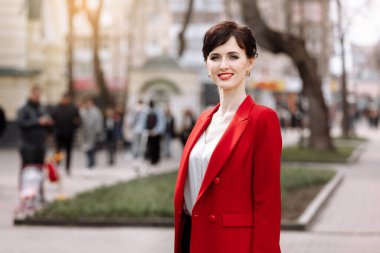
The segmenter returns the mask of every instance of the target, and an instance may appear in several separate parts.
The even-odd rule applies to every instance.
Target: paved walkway
[[[370,253],[378,253],[380,246],[380,176],[380,131],[369,131],[365,128],[360,128],[361,134],[370,138],[366,151],[357,164],[341,167],[346,177],[321,213],[309,232],[282,232],[281,243],[282,251],[288,253],[347,253],[351,252]],[[0,150],[0,208],[0,252],[18,253],[31,252],[46,253],[54,251],[55,253],[88,252],[96,253],[105,252],[142,253],[147,252],[164,253],[173,252],[173,229],[169,228],[94,228],[30,227],[12,225],[12,212],[16,202],[16,186],[17,170],[19,161],[17,151],[13,150]],[[104,184],[111,184],[117,181],[134,178],[137,174],[130,168],[130,160],[125,158],[121,155],[116,166],[112,168],[102,165],[106,157],[99,157],[99,166],[89,178],[83,174],[83,153],[76,152],[74,158],[75,169],[71,178],[64,177],[64,193],[69,195]],[[166,161],[162,166],[160,170],[175,169],[178,164],[180,148],[176,148],[177,153],[172,160]],[[284,144],[287,145],[296,141],[297,133],[288,132],[284,135]],[[47,185],[47,190],[51,199],[57,192],[57,187],[53,185]]]
[[[380,131],[371,130],[364,127],[359,127],[359,135],[367,137],[370,141],[366,146],[365,151],[360,158],[359,162],[351,165],[340,166],[340,170],[344,173],[345,177],[343,181],[328,202],[315,221],[309,232],[283,232],[281,242],[283,252],[300,253],[362,253],[378,253],[380,248]]]

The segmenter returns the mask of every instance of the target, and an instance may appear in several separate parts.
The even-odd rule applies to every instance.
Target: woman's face
[[[226,91],[230,90],[235,89],[240,86],[245,84],[245,79],[247,75],[247,72],[251,71],[253,64],[254,58],[247,58],[245,50],[240,48],[234,36],[232,36],[226,43],[217,47],[211,51],[206,60],[207,68],[211,78],[218,87]]]

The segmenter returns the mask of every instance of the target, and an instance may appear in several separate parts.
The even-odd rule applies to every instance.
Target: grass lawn
[[[283,165],[281,178],[282,186],[282,218],[288,220],[294,220],[298,218],[309,204],[319,192],[328,181],[335,175],[335,171],[323,169],[312,169],[300,168],[284,167]]]
[[[363,138],[355,136],[356,137],[347,138],[339,137],[333,139],[333,143],[336,148],[334,151],[320,151],[316,150],[306,147],[308,140],[304,138],[304,143],[300,146],[296,146],[284,147],[282,153],[282,160],[285,161],[310,162],[333,163],[346,163],[352,154],[355,149],[361,144],[367,140]]]
[[[173,217],[173,198],[176,172],[166,174],[137,179],[129,182],[121,183],[112,186],[99,188],[92,191],[79,194],[75,198],[62,201],[56,201],[46,205],[44,208],[35,214],[35,218],[57,218],[61,219],[74,220],[82,218],[106,218],[139,217]],[[290,219],[297,218],[307,205],[318,192],[321,187],[332,178],[335,172],[326,170],[297,168],[283,168],[282,175],[283,213],[283,218]]]
[[[290,161],[313,162],[336,163],[345,163],[351,155],[356,148],[352,146],[348,146],[336,147],[336,151],[318,151],[310,148],[306,148],[295,146],[292,146],[283,148],[282,155],[282,161]]]

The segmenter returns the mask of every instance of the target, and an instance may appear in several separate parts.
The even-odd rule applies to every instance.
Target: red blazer
[[[234,117],[216,147],[211,157],[195,204],[192,213],[192,223],[190,247],[190,253],[280,253],[279,243],[280,235],[281,207],[280,172],[280,161],[282,145],[281,133],[278,118],[276,112],[269,108],[255,104],[251,97],[247,96],[237,111]],[[199,138],[210,122],[214,113],[219,109],[219,104],[200,115],[192,131],[184,148],[179,168],[174,198],[175,214],[175,253],[181,253],[181,241],[184,223],[183,205],[184,201],[184,187],[188,171],[189,154]]]

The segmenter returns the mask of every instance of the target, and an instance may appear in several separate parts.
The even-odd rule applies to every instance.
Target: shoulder
[[[263,122],[278,121],[278,115],[276,111],[271,108],[261,105],[257,104],[256,103],[251,112],[251,119],[256,120],[260,122],[265,121]]]
[[[23,105],[18,109],[18,112],[22,113],[27,112],[31,111],[30,110],[30,107],[27,103]]]

